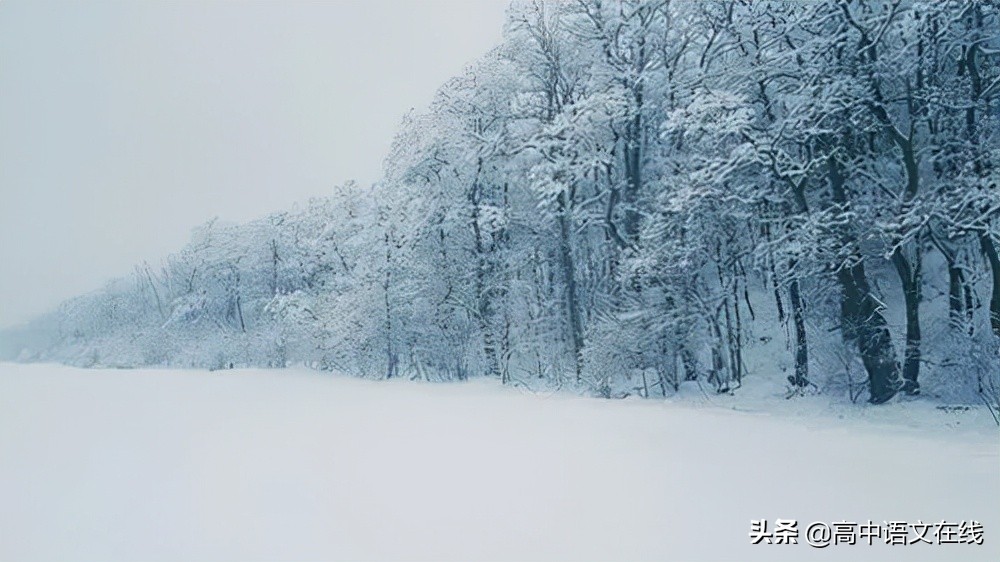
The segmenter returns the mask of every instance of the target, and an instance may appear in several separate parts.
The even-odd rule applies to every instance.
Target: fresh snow
[[[503,388],[493,381],[446,384],[369,381],[303,370],[265,371],[82,370],[63,366],[0,364],[0,559],[5,560],[743,560],[1000,560],[1000,445],[996,428],[983,410],[942,411],[920,401],[876,407],[815,408],[818,397],[794,398],[772,415],[759,412],[754,399],[689,392],[671,400],[600,400]],[[982,521],[984,546],[866,546],[750,545],[750,519],[797,518],[801,528],[811,521]]]

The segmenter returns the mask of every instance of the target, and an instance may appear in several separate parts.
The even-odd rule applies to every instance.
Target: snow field
[[[823,414],[774,416],[692,404],[634,400],[610,401],[519,392],[486,380],[454,385],[367,381],[301,370],[172,371],[82,370],[63,366],[0,364],[0,560],[814,560],[997,560],[1000,549],[1000,448],[996,429],[948,425],[913,427],[904,418],[869,420]],[[800,521],[979,520],[985,527],[985,545],[810,547],[749,544],[750,519],[796,518]]]

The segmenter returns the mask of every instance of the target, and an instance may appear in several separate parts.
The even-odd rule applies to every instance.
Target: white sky
[[[376,180],[397,125],[408,109],[426,107],[438,86],[499,41],[507,0],[348,0],[317,2],[39,2],[2,0],[0,4],[0,327],[19,323],[69,297],[93,289],[145,259],[154,264],[183,245],[193,227],[215,216],[238,222],[288,207],[352,178],[367,183]]]

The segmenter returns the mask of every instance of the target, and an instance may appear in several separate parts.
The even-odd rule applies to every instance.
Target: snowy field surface
[[[367,381],[303,370],[169,371],[81,370],[62,366],[0,364],[0,560],[879,560],[1000,560],[1000,443],[995,425],[982,411],[943,411],[922,402],[816,411],[817,396],[788,401],[785,411],[765,415],[738,397],[603,401],[562,395],[531,394],[484,381],[460,384]],[[846,546],[750,545],[750,519],[794,518],[800,521],[977,520],[984,524],[984,545]]]

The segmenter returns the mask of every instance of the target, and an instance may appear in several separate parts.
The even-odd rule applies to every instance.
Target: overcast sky
[[[73,295],[92,290],[145,259],[154,264],[183,245],[193,227],[215,216],[240,222],[321,194],[345,180],[375,181],[398,123],[409,109],[427,107],[437,87],[499,41],[507,0],[346,0],[319,2],[46,2],[2,0],[0,10],[0,327],[19,323]]]

